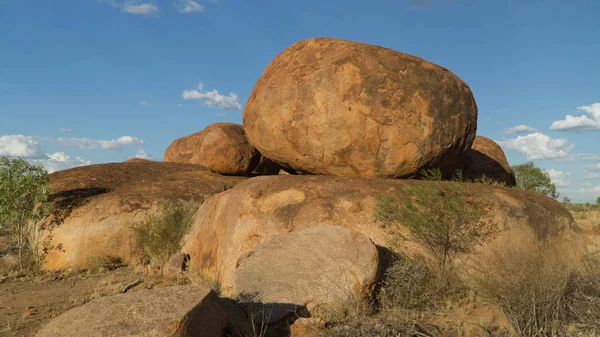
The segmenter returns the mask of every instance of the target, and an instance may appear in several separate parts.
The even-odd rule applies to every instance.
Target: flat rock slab
[[[169,337],[173,336],[190,337],[221,337],[227,322],[227,314],[216,293],[209,289],[192,286],[174,286],[159,289],[145,290],[100,298],[70,310],[54,319],[39,331],[35,337],[79,337],[83,336],[90,337],[122,336],[133,337]]]

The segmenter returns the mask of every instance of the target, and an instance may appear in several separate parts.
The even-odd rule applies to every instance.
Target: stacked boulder
[[[119,256],[128,256],[133,248],[126,244],[131,237],[121,235],[124,224],[155,209],[152,197],[186,199],[202,204],[196,213],[190,230],[183,239],[180,257],[185,256],[185,269],[217,281],[223,295],[266,303],[277,311],[270,316],[269,324],[296,318],[305,308],[312,313],[329,310],[336,305],[366,300],[371,296],[389,261],[386,249],[395,236],[408,238],[399,249],[408,254],[426,250],[400,226],[381,226],[372,214],[380,197],[397,197],[401,203],[407,199],[406,189],[431,184],[427,181],[412,180],[423,169],[439,168],[444,176],[452,176],[459,168],[466,179],[475,180],[485,177],[512,186],[515,180],[502,149],[490,139],[476,136],[477,106],[469,86],[449,70],[420,58],[377,46],[328,38],[316,38],[295,43],[272,60],[256,83],[242,113],[243,126],[230,123],[211,124],[200,132],[177,139],[165,150],[164,163],[150,162],[126,163],[102,172],[106,182],[96,181],[97,177],[81,179],[84,168],[79,169],[78,187],[60,188],[69,174],[61,173],[52,178],[53,188],[70,201],[75,192],[97,191],[98,195],[83,195],[69,212],[81,217],[66,216],[65,229],[55,233],[67,243],[61,247],[92,253],[85,244],[100,242],[98,228],[105,228],[123,249]],[[507,232],[533,231],[539,241],[558,235],[572,239],[574,251],[582,246],[571,214],[555,200],[534,193],[484,184],[470,184],[469,197],[484,200],[489,209],[487,216],[498,238]],[[83,259],[62,251],[49,260],[48,269],[58,269]],[[79,228],[85,230],[88,240],[82,243],[72,238]],[[117,169],[124,171],[116,178],[111,176]],[[236,176],[257,176],[250,179]]]
[[[225,175],[249,175],[256,169],[261,162],[261,156],[254,146],[249,144],[242,126],[234,123],[216,123],[208,126],[201,131],[175,140],[166,150],[164,156],[164,161],[168,162],[194,164],[201,165],[214,172]]]
[[[313,311],[340,301],[338,291],[354,300],[368,297],[385,266],[385,248],[390,246],[390,237],[410,235],[402,227],[384,228],[372,217],[378,198],[388,196],[407,199],[405,189],[419,185],[426,186],[431,182],[403,179],[417,177],[422,169],[439,168],[448,178],[462,169],[467,180],[491,179],[507,185],[514,185],[514,177],[502,150],[495,142],[483,137],[476,137],[477,107],[469,86],[449,70],[414,56],[367,44],[319,37],[295,43],[272,60],[258,80],[243,110],[243,126],[249,145],[292,174],[249,179],[207,201],[196,214],[192,228],[183,241],[182,252],[188,256],[190,268],[217,279],[224,294],[234,296],[244,293],[261,294],[269,303],[304,306]],[[488,217],[498,233],[513,230],[533,230],[541,240],[547,235],[574,235],[573,217],[555,200],[524,191],[517,191],[487,184],[474,184],[469,187],[469,195],[484,200],[489,207]],[[401,249],[408,253],[425,250],[418,242],[407,240]]]

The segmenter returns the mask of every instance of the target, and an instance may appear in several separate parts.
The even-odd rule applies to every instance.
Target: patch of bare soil
[[[128,284],[141,278],[145,279],[143,283],[129,290],[131,292],[142,289],[168,285],[177,283],[177,280],[169,280],[156,276],[144,276],[142,272],[129,267],[124,267],[110,271],[86,271],[77,273],[57,272],[14,278],[5,278],[0,281],[0,337],[25,337],[33,336],[50,320],[74,307],[82,305],[91,300],[99,297],[117,294]]]

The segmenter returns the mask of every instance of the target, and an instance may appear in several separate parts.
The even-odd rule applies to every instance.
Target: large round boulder
[[[232,123],[216,123],[208,126],[201,131],[175,140],[166,150],[164,156],[164,161],[171,162],[194,164],[201,165],[217,173],[228,175],[247,175],[253,172],[261,160],[260,154],[254,147],[248,143],[244,129],[241,125]]]
[[[507,160],[503,150],[497,143],[490,139],[482,136],[477,136],[470,150],[465,152],[463,162],[463,178],[470,180],[474,180],[481,179],[485,177],[510,186],[516,186],[516,181],[515,176]]]
[[[469,86],[449,70],[417,57],[381,47],[360,43],[328,38],[319,38],[296,42],[272,60],[256,83],[243,111],[243,124],[250,143],[266,156],[281,165],[299,171],[324,175],[395,178],[412,176],[424,167],[439,167],[450,173],[460,165],[459,155],[470,148],[475,137],[477,120],[477,107]]]

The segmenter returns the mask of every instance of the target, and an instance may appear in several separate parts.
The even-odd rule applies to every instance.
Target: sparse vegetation
[[[180,202],[169,202],[159,211],[157,215],[151,215],[144,221],[131,227],[134,233],[138,250],[144,264],[149,264],[154,267],[162,267],[173,254],[177,253],[180,249],[180,242],[191,226],[194,209],[185,205]]]
[[[6,157],[0,157],[0,235],[8,236],[10,245],[15,248],[18,259],[18,267],[20,272],[24,272],[29,267],[39,267],[41,263],[41,257],[39,253],[39,233],[41,229],[38,225],[40,219],[49,214],[51,208],[48,198],[50,188],[47,173],[43,167],[31,165],[23,159],[13,159]]]
[[[386,271],[382,281],[378,296],[379,305],[384,309],[395,309],[399,308],[411,310],[429,310],[439,305],[453,292],[457,290],[444,274],[435,271],[430,268],[424,260],[417,258],[413,258],[402,255],[398,255],[396,261]]]
[[[510,166],[515,176],[517,184],[517,188],[539,193],[558,200],[559,194],[556,188],[555,184],[553,184],[548,173],[536,167],[533,162],[528,162],[523,164]]]
[[[543,336],[567,336],[569,326],[576,326],[579,331],[584,331],[598,333],[598,315],[600,306],[600,282],[597,281],[600,264],[597,260],[592,260],[582,269],[574,255],[568,254],[568,247],[557,239],[542,243],[531,237],[520,234],[494,244],[490,251],[475,258],[470,275],[476,288],[483,296],[499,306],[504,312],[514,328],[515,335],[524,337]]]
[[[469,192],[469,184],[453,182],[432,182],[426,185],[417,185],[406,188],[406,201],[402,203],[398,197],[383,197],[377,203],[374,211],[376,220],[386,226],[398,224],[407,228],[412,238],[424,245],[442,268],[448,267],[456,256],[469,252],[486,238],[494,233],[494,229],[489,221],[485,220],[487,206],[484,201],[473,198]]]

